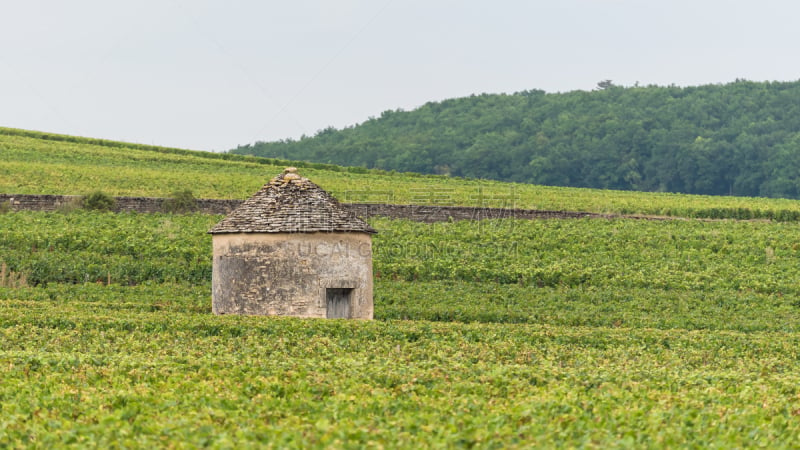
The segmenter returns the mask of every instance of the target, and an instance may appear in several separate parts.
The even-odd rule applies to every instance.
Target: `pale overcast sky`
[[[547,0],[402,0],[296,0],[292,1],[218,0],[0,0],[0,126],[194,149],[224,151],[240,144],[310,135],[328,126],[343,127],[359,123],[388,109],[412,109],[427,102],[482,93],[506,93],[534,89],[556,92],[593,89],[599,80],[610,79],[619,84],[692,85],[729,82],[736,79],[793,81],[799,79],[800,3],[795,0]]]

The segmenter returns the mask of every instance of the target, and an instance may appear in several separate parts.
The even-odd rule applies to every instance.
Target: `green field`
[[[211,315],[211,241],[206,232],[221,217],[196,214],[117,214],[77,210],[68,213],[20,212],[0,214],[0,448],[198,448],[425,448],[429,447],[522,448],[538,447],[639,448],[796,448],[800,433],[800,222],[782,221],[584,219],[528,221],[500,220],[427,224],[374,217],[375,322]],[[199,197],[244,197],[283,166],[164,149],[127,147],[78,139],[74,142],[0,133],[0,191],[38,193],[86,193],[98,187],[117,195],[167,195],[189,180]],[[300,170],[325,187],[351,185],[366,192],[376,179],[403,192],[423,180],[478,202],[467,191],[512,190],[531,200],[550,192],[550,209],[601,209],[631,201],[634,213],[671,198],[674,211],[796,211],[798,202],[588,191],[309,167]],[[231,190],[199,191],[206,181]],[[137,170],[150,191],[138,192]],[[49,183],[40,188],[25,184],[29,178]],[[95,170],[106,163],[116,170]]]
[[[576,220],[460,222],[430,225],[375,218],[376,321],[371,323],[247,317],[221,317],[210,315],[210,241],[205,232],[219,217],[199,215],[77,213],[20,212],[0,215],[0,241],[8,271],[27,274],[28,287],[0,288],[2,442],[17,446],[148,446],[182,442],[190,446],[227,447],[236,444],[287,446],[477,446],[481,447],[574,446],[792,446],[800,431],[800,324],[796,255],[799,225],[775,223],[612,220]]]
[[[246,198],[289,164],[298,166],[302,174],[333,194],[341,201],[381,203],[458,205],[580,211],[604,213],[662,215],[683,217],[800,220],[800,202],[795,200],[687,195],[549,187],[515,183],[393,173],[355,168],[346,169],[328,165],[283,161],[227,154],[219,154],[132,144],[0,128],[0,192],[18,194],[49,194],[84,195],[99,190],[111,195],[168,197],[176,191],[189,190],[198,198]]]
[[[674,330],[410,321],[359,322],[218,316],[192,310],[199,292],[182,286],[105,287],[90,285],[3,293],[0,320],[2,338],[0,398],[2,409],[0,441],[13,447],[134,447],[171,446],[230,448],[257,446],[309,448],[451,447],[512,448],[579,446],[594,447],[749,447],[790,448],[796,446],[800,411],[797,333]]]

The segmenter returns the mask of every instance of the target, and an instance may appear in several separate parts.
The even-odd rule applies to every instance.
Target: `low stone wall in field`
[[[347,209],[354,212],[358,217],[365,217],[382,216],[392,218],[400,218],[429,223],[462,220],[507,219],[515,218],[520,219],[576,218],[593,217],[597,218],[610,216],[600,214],[580,212],[535,210],[476,207],[448,206],[410,205],[382,204],[360,204],[353,203],[342,205]]]
[[[50,211],[56,210],[69,203],[71,198],[77,198],[72,196],[52,195],[26,195],[0,194],[0,207],[10,208],[12,211],[21,210]]]
[[[28,195],[0,194],[0,205],[5,203],[12,210],[54,211],[65,208],[80,201],[80,196],[54,195]],[[147,197],[116,197],[116,212],[131,212],[152,213],[165,211],[165,201],[168,199]],[[195,205],[195,211],[210,214],[227,214],[240,204],[242,200],[197,199]]]
[[[400,218],[429,223],[460,220],[473,220],[513,218],[525,219],[572,218],[608,218],[614,216],[601,214],[581,212],[536,210],[472,207],[413,205],[343,203],[342,206],[363,218],[378,216]],[[55,211],[69,206],[80,200],[78,196],[51,195],[26,195],[0,194],[0,208],[4,204],[12,210]],[[152,213],[165,211],[164,204],[167,199],[146,197],[116,197],[116,212],[131,212]],[[243,200],[219,199],[197,199],[195,211],[210,214],[227,214],[239,205]]]

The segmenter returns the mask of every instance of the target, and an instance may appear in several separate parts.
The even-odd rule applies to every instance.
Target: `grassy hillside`
[[[374,217],[375,322],[211,315],[211,243],[206,231],[221,217],[197,214],[119,214],[76,210],[71,212],[0,212],[0,448],[103,447],[323,448],[462,447],[494,448],[583,447],[793,448],[800,429],[800,287],[800,223],[771,221],[501,220],[428,224]],[[202,197],[245,197],[285,164],[252,159],[228,160],[212,154],[10,132],[0,135],[0,182],[6,192],[83,193],[99,189],[123,195],[163,195],[188,187]],[[658,207],[688,215],[709,212],[797,212],[796,202],[756,199],[654,195],[542,187],[401,174],[359,173],[331,167],[305,167],[300,170],[342,197],[352,190],[369,199],[378,185],[402,200],[472,204],[509,199],[549,209],[644,212]]]
[[[246,198],[289,164],[299,166],[302,173],[344,202],[363,202],[510,207],[527,209],[570,210],[605,213],[646,214],[718,218],[773,218],[781,220],[797,220],[800,216],[800,201],[737,197],[695,196],[673,194],[549,187],[526,184],[375,171],[360,169],[156,147],[0,128],[0,192],[20,194],[57,194],[80,195],[100,190],[112,195],[167,197],[176,191],[190,189],[197,198]]]

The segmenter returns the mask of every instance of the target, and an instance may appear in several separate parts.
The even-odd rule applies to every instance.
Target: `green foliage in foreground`
[[[424,224],[375,218],[376,319],[372,322],[219,316],[210,314],[211,239],[205,232],[220,218],[205,215],[125,214],[78,211],[69,214],[23,212],[0,215],[0,256],[12,272],[28,274],[32,287],[0,288],[0,447],[257,447],[294,448],[465,447],[498,448],[563,447],[794,447],[800,430],[800,293],[797,286],[798,223],[605,220],[491,221]]]
[[[768,294],[720,289],[709,292],[685,290],[607,287],[555,287],[535,288],[486,282],[418,281],[414,282],[392,281],[376,282],[376,318],[383,320],[403,319],[441,321],[544,324],[558,326],[583,326],[600,327],[710,330],[800,332],[800,298],[796,295]]]
[[[0,447],[147,447],[182,446],[306,448],[452,447],[513,448],[580,446],[594,448],[623,447],[794,447],[800,430],[800,337],[795,333],[666,330],[390,321],[343,321],[217,316],[195,310],[203,289],[180,284],[125,287],[88,284],[0,290]]]
[[[217,154],[120,143],[0,128],[0,192],[12,194],[51,194],[84,195],[100,190],[110,195],[172,197],[174,193],[189,190],[199,198],[247,198],[288,164],[300,166],[300,172],[345,202],[358,202],[496,207],[531,209],[583,211],[605,213],[666,215],[688,217],[752,219],[759,218],[787,221],[800,220],[800,201],[731,197],[693,196],[672,194],[549,187],[491,181],[379,171],[231,155],[224,157]]]

